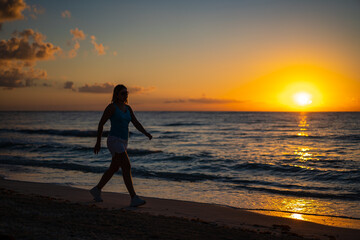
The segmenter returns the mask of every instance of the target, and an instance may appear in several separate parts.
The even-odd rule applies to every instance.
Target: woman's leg
[[[101,179],[96,187],[100,190],[101,190],[112,177],[119,169],[120,165],[120,160],[119,156],[116,155],[117,153],[115,155],[112,159],[112,161],[109,168],[108,169],[103,175]]]
[[[122,171],[124,182],[129,193],[132,199],[136,194],[133,185],[132,177],[131,172],[131,166],[130,161],[126,152],[121,152],[123,153],[115,153],[115,156],[118,156],[120,159],[119,164],[120,162],[120,166],[122,169]]]

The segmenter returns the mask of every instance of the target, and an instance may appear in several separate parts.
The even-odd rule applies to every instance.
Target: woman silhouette
[[[121,167],[125,185],[131,197],[131,201],[130,206],[135,207],[145,204],[145,201],[137,196],[134,189],[132,180],[130,160],[127,154],[127,148],[129,133],[129,122],[131,121],[136,128],[150,139],[152,139],[152,135],[148,133],[136,118],[133,111],[129,105],[127,105],[128,93],[127,88],[123,85],[117,85],[113,91],[112,103],[107,106],[98,125],[97,140],[96,144],[94,148],[94,153],[97,154],[100,150],[103,127],[109,118],[111,122],[111,127],[107,141],[107,145],[109,150],[112,155],[112,161],[108,170],[103,175],[97,186],[96,186],[90,190],[91,195],[93,196],[95,201],[102,202],[101,194],[101,190],[105,185],[118,170]]]

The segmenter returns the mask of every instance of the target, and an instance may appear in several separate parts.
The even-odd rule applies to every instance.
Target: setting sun
[[[305,92],[299,92],[294,95],[294,100],[297,105],[301,106],[305,106],[311,104],[312,102],[311,98],[312,98],[310,94]]]

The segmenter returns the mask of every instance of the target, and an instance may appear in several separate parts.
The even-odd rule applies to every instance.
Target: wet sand
[[[145,197],[147,204],[138,208],[132,208],[128,207],[130,199],[128,195],[117,193],[103,193],[104,202],[95,204],[87,190],[51,184],[14,181],[0,179],[0,239],[10,239],[261,239],[350,239],[356,239],[360,234],[360,230],[335,227],[293,219],[264,215],[244,210],[210,204],[199,203],[167,199],[149,198]]]

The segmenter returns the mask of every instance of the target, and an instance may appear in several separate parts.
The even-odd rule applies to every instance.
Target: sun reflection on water
[[[300,121],[298,125],[299,128],[300,126],[300,132],[297,133],[298,136],[303,136],[307,137],[309,136],[307,132],[308,130],[309,125],[307,121],[307,115],[304,114],[306,113],[302,113]]]
[[[302,214],[298,214],[294,213],[295,214],[291,214],[290,217],[291,218],[301,220],[306,220],[304,219]]]
[[[295,150],[294,154],[298,156],[298,160],[302,162],[305,162],[312,159],[313,154],[308,152],[310,151],[310,148],[305,147],[301,147],[297,150]]]
[[[296,157],[297,162],[305,163],[309,161],[320,160],[316,157],[320,155],[319,154],[314,146],[306,146],[304,142],[308,138],[304,138],[304,141],[302,141],[293,153]],[[309,137],[309,129],[310,123],[308,122],[306,113],[301,113],[300,118],[298,125],[299,129],[297,133],[297,136]],[[303,168],[309,168],[306,166],[299,166]]]

